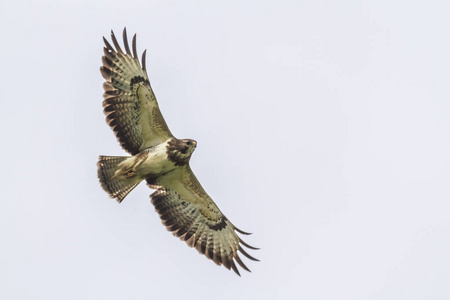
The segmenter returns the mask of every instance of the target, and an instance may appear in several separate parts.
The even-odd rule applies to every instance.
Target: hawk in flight
[[[128,43],[126,29],[123,30],[124,53],[112,31],[111,38],[114,47],[104,38],[105,47],[100,70],[104,80],[104,99],[103,104],[106,120],[123,148],[133,156],[100,156],[98,163],[98,178],[103,189],[120,203],[141,181],[145,180],[150,188],[156,190],[149,196],[163,223],[169,231],[219,265],[223,265],[228,269],[233,269],[236,274],[240,275],[235,262],[245,270],[250,271],[241,260],[239,252],[248,258],[257,261],[242,248],[257,249],[245,243],[236,233],[249,234],[237,228],[229,221],[202,187],[189,166],[191,156],[198,143],[191,139],[177,139],[171,133],[161,113],[147,75],[145,59],[146,51],[142,54],[142,66],[138,59],[135,34],[132,40],[132,49]]]

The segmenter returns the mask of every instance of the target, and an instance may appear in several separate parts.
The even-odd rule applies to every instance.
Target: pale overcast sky
[[[1,67],[2,205],[0,212],[0,299],[316,299],[321,300],[450,299],[450,156],[450,30],[449,5],[444,1],[226,1],[13,1],[7,0],[0,3]],[[130,36],[137,32],[139,53],[148,48],[147,69],[160,107],[171,130],[178,138],[193,138],[199,142],[190,164],[203,186],[226,215],[238,228],[255,233],[244,240],[263,249],[250,252],[262,262],[244,261],[253,273],[242,271],[242,277],[214,264],[166,231],[149,200],[152,191],[143,183],[119,205],[102,190],[95,175],[98,155],[124,155],[102,113],[102,82],[100,71],[103,42],[113,28],[119,35],[125,25]]]

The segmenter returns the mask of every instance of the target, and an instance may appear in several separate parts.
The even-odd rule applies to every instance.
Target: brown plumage
[[[224,215],[202,187],[189,166],[190,158],[197,145],[196,141],[189,139],[176,139],[172,134],[162,116],[146,71],[145,60],[146,50],[142,56],[142,66],[138,59],[135,34],[133,38],[131,48],[128,42],[126,28],[123,32],[125,53],[121,47],[112,31],[111,35],[112,45],[104,38],[105,45],[102,59],[103,65],[99,70],[106,81],[103,86],[105,91],[103,104],[106,120],[122,147],[133,156],[121,157],[100,156],[98,164],[98,176],[102,187],[110,196],[120,202],[143,180],[146,180],[149,187],[156,190],[151,196],[151,201],[168,230],[217,264],[233,270],[240,276],[236,263],[244,269],[250,271],[240,258],[239,253],[252,260],[257,260],[247,253],[242,246],[253,250],[257,249],[246,244],[236,233],[249,234],[236,228]]]

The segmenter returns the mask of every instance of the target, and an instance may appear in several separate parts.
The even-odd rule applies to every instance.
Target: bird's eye
[[[191,146],[193,144],[191,143],[193,142],[189,141],[188,140],[187,145]]]

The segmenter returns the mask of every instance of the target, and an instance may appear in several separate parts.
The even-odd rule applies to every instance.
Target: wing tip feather
[[[245,242],[241,239],[239,237],[239,242],[246,247],[253,250],[260,250],[260,248],[255,247],[251,246]]]
[[[111,38],[113,43],[115,47],[117,52],[121,54],[124,54],[120,46],[120,45],[117,40],[113,31],[112,29],[111,31]]]
[[[234,272],[240,277],[241,277],[240,273],[237,268],[233,260],[231,263],[231,267]]]
[[[251,272],[249,268],[244,264],[237,253],[235,253],[234,260],[236,260],[237,263],[245,270],[249,272]]]
[[[243,249],[243,248],[239,246],[238,250],[245,256],[251,260],[255,261],[259,261],[259,260],[255,258],[250,255],[244,250]]]
[[[135,33],[132,39],[132,43],[133,57],[136,59],[138,59],[137,49],[136,42],[136,35]]]
[[[131,56],[132,55],[129,47],[127,35],[126,27],[124,27],[123,34],[123,39],[125,48],[127,55]]]
[[[250,235],[253,233],[246,232],[240,229],[233,225],[233,229],[242,234],[246,235]]]
[[[147,49],[145,49],[142,55],[142,60],[141,58],[142,62],[142,68],[144,71],[148,71],[146,69],[146,55]]]
[[[114,49],[105,37],[103,35],[103,40],[107,50],[114,51]]]

